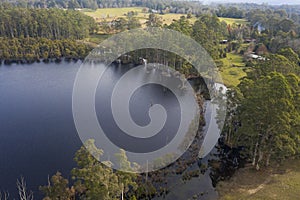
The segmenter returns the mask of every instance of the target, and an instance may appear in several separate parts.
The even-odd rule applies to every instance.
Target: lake
[[[69,177],[69,172],[75,165],[73,159],[75,152],[79,149],[82,144],[77,133],[73,120],[72,111],[72,93],[74,80],[81,63],[80,61],[76,63],[72,62],[63,62],[59,64],[53,63],[36,63],[28,65],[19,65],[13,64],[9,66],[0,65],[0,130],[0,191],[9,191],[11,200],[17,197],[16,180],[22,176],[24,177],[30,190],[34,192],[35,199],[41,199],[41,195],[38,189],[39,185],[46,185],[48,177],[59,171],[61,172],[64,177]],[[161,101],[164,106],[172,108],[172,112],[177,112],[178,101],[171,94],[166,97],[161,96],[162,91],[160,86],[155,85],[150,87],[143,87],[139,92],[135,93],[132,103],[142,112],[135,112],[137,123],[143,124],[147,123],[148,117],[141,115],[149,106],[149,97],[153,97],[151,101]],[[217,194],[212,186],[208,173],[197,179],[193,179],[186,186],[187,190],[198,190],[198,188],[204,188],[208,193],[207,197],[215,198]],[[119,78],[127,69],[116,70],[118,66],[114,66],[108,72],[110,76],[109,80],[113,82]],[[100,99],[96,104],[96,110],[101,109],[103,103]],[[103,123],[109,130],[110,115]],[[103,94],[103,92],[97,93],[96,100]],[[176,197],[176,189],[170,194]],[[175,115],[170,115],[176,117],[172,120],[178,120]],[[161,145],[159,141],[155,145]],[[146,148],[153,148],[153,146],[149,146]],[[102,85],[97,89],[101,90]],[[210,115],[205,118],[209,119]],[[172,126],[176,126],[175,122]]]
[[[67,63],[59,64],[51,63],[47,64],[41,63],[36,63],[29,65],[14,65],[0,67],[0,125],[0,191],[9,191],[11,197],[14,198],[16,194],[16,180],[22,176],[24,177],[30,189],[34,191],[35,197],[38,197],[38,186],[43,185],[47,183],[48,175],[52,176],[57,171],[61,171],[66,178],[69,174],[69,172],[75,164],[73,161],[74,153],[81,146],[81,142],[77,134],[72,117],[72,93],[73,83],[80,63]]]

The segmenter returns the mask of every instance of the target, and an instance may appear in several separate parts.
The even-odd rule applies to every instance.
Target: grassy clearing
[[[93,34],[92,36],[91,34],[89,38],[86,38],[86,41],[93,43],[99,44],[100,43],[111,36],[112,35],[104,34]]]
[[[138,13],[137,16],[143,25],[148,17],[149,13],[145,13],[141,11],[143,11],[143,7],[127,7],[125,8],[107,8],[97,9],[96,11],[88,9],[82,9],[82,12],[87,15],[92,17],[97,21],[105,20],[110,21],[116,18],[121,17],[125,17],[127,13],[132,11]],[[164,24],[168,24],[172,23],[173,20],[177,20],[182,16],[187,16],[183,14],[167,13],[169,14],[159,15],[162,19]],[[240,24],[246,24],[248,23],[246,19],[225,18],[219,18],[219,19],[226,22],[227,24],[231,24],[235,23]],[[190,19],[191,24],[192,23],[196,20],[195,16]]]
[[[84,40],[79,40],[79,42],[82,42],[88,45],[93,48],[96,48],[97,46],[98,45],[103,41],[107,39],[113,35],[105,34],[93,34],[91,35],[87,38],[82,39]]]
[[[222,64],[222,65],[219,70],[223,80],[224,84],[228,87],[237,86],[239,83],[241,78],[247,75],[246,74],[245,69],[246,71],[245,64],[243,61],[243,57],[239,55],[231,53],[228,53],[226,58],[221,59],[219,60]]]
[[[83,9],[83,13],[94,18],[97,21],[105,19],[109,21],[115,18],[121,17],[125,17],[125,15],[129,12],[133,11],[134,12],[138,12],[139,14],[143,14],[142,11],[143,8],[141,7],[128,7],[124,8],[107,8],[97,9],[96,11],[84,10]]]
[[[169,14],[159,15],[162,19],[163,23],[163,24],[167,24],[168,25],[172,23],[174,19],[175,20],[179,20],[181,16],[183,16],[187,17],[188,16],[184,14],[180,14],[168,13]],[[189,20],[190,23],[194,23],[196,21],[196,17],[193,17],[190,19]]]
[[[126,8],[108,8],[98,9],[95,11],[84,9],[86,10],[82,10],[83,13],[94,18],[97,22],[104,20],[110,21],[116,18],[121,17],[126,17],[126,13],[133,11],[133,12],[137,12],[137,16],[136,16],[139,20],[141,24],[145,24],[146,21],[149,15],[149,13],[144,13],[142,7],[128,7]],[[188,15],[180,14],[169,13],[167,14],[160,15],[158,16],[162,18],[163,24],[167,24],[167,25],[171,24],[173,20],[178,20],[182,16],[186,16]],[[190,18],[190,22],[193,23],[196,19],[196,17]]]
[[[300,196],[300,160],[290,160],[285,162],[282,166],[260,171],[258,172],[250,168],[241,169],[228,181],[218,183],[217,189],[220,195],[220,200],[276,200],[280,199],[285,200],[298,200]]]
[[[229,18],[225,18],[219,17],[220,21],[224,21],[228,24],[234,24],[232,23],[241,24],[246,24],[249,22],[245,19],[241,19]]]

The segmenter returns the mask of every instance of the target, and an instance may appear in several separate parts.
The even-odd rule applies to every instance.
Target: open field
[[[285,161],[282,166],[262,170],[258,172],[251,168],[247,168],[241,169],[228,181],[221,182],[217,185],[217,189],[220,195],[220,200],[276,200],[280,199],[285,200],[298,200],[300,196],[300,159],[294,160]]]
[[[149,13],[147,12],[143,12],[144,7],[128,7],[124,8],[105,8],[97,9],[96,11],[87,9],[83,9],[82,12],[87,15],[92,17],[97,21],[105,20],[110,21],[116,18],[121,17],[125,17],[127,13],[132,11],[137,13],[137,16],[142,24],[145,22],[148,17]],[[164,24],[170,24],[173,20],[177,20],[182,16],[186,16],[185,14],[181,14],[167,13],[169,14],[159,15],[162,19]],[[246,24],[248,23],[246,19],[225,18],[220,17],[219,20],[224,21],[228,24],[234,24],[232,23],[241,24]],[[196,19],[196,17],[192,17],[189,21],[193,23]]]
[[[229,18],[225,18],[219,17],[220,21],[224,21],[228,24],[234,24],[232,23],[241,24],[246,24],[249,22],[245,19],[241,19]]]
[[[109,19],[113,19],[119,17],[125,17],[125,15],[129,12],[133,11],[134,12],[138,12],[139,14],[143,14],[142,12],[143,8],[141,7],[127,7],[125,8],[107,8],[97,9],[96,11],[88,10],[83,10],[83,13],[96,19],[96,21],[104,19],[109,20]]]
[[[246,70],[244,61],[243,60],[242,56],[231,53],[227,53],[227,57],[219,60],[220,61],[222,62],[222,65],[220,69],[220,73],[222,77],[224,83],[227,87],[236,86],[240,83],[239,79],[245,76],[246,76],[246,72],[243,70]]]
[[[104,34],[93,34],[92,36],[91,34],[89,38],[85,38],[84,41],[86,42],[95,43],[93,44],[98,44],[105,40],[106,39],[107,39],[112,35]]]
[[[143,8],[141,7],[128,7],[126,8],[109,8],[97,9],[96,11],[84,9],[82,12],[87,15],[93,17],[97,22],[104,20],[110,21],[119,17],[126,17],[127,13],[132,11],[137,13],[136,17],[138,18],[141,24],[145,24],[146,21],[149,15],[148,11],[147,13],[143,12]],[[179,14],[170,13],[161,15],[158,16],[162,18],[163,24],[171,24],[173,20],[177,20],[182,16],[187,16],[184,14]],[[193,23],[196,19],[196,17],[190,18],[190,22]]]
[[[167,25],[171,24],[173,20],[179,20],[181,16],[185,16],[185,17],[188,15],[183,14],[167,13],[169,14],[159,15],[162,19],[163,23],[163,24],[167,24]],[[189,20],[190,23],[194,23],[196,21],[196,17],[193,17],[190,19]]]

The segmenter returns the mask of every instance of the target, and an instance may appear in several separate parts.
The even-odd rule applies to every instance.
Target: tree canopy
[[[0,37],[16,38],[25,37],[42,37],[50,39],[82,39],[86,37],[91,33],[97,30],[97,26],[93,18],[89,17],[78,11],[71,10],[53,9],[32,9],[12,7],[10,8],[0,8]]]

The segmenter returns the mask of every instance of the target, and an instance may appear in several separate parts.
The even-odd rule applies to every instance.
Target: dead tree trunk
[[[0,200],[8,200],[9,198],[9,193],[7,192],[2,192],[4,193],[0,192]]]
[[[20,200],[33,200],[33,195],[32,191],[28,192],[27,190],[26,183],[24,179],[24,177],[21,177],[20,181],[18,178],[17,183],[17,187],[19,195]]]

